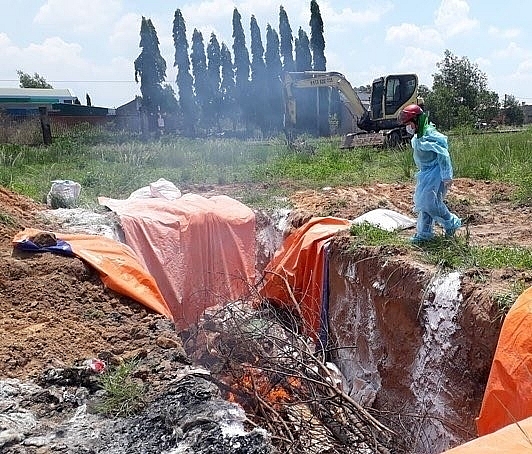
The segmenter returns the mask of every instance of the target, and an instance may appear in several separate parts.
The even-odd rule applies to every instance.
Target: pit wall
[[[433,268],[401,259],[393,249],[360,248],[346,254],[345,247],[332,242],[329,258],[329,339],[334,349],[334,361],[345,376],[348,394],[365,406],[374,408],[382,421],[399,434],[406,434],[405,443],[413,453],[427,454],[438,453],[476,437],[475,418],[478,414],[497,341],[500,326],[493,322],[493,308],[488,299],[482,297],[482,289],[472,287],[459,272],[443,273]]]

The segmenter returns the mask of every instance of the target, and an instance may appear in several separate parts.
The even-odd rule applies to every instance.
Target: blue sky
[[[179,8],[183,13],[190,42],[194,28],[201,30],[206,44],[212,31],[232,49],[232,12],[236,6],[241,15],[249,46],[249,20],[254,14],[261,29],[264,45],[266,24],[278,29],[279,5],[285,6],[294,35],[301,26],[309,35],[310,0],[292,0],[288,2],[264,0],[231,1],[224,0],[176,2],[149,0],[0,0],[0,87],[18,87],[17,69],[33,75],[36,71],[56,88],[68,88],[85,103],[85,93],[89,93],[95,106],[118,107],[140,94],[139,85],[135,83],[133,62],[140,52],[139,43],[140,20],[144,16],[151,19],[158,33],[161,53],[168,65],[167,80],[175,88],[174,48],[172,38],[172,27],[175,10]],[[387,0],[318,0],[324,23],[328,70],[342,72],[354,87],[369,84],[374,78],[391,73],[416,72],[421,82],[431,88],[437,62],[442,60],[446,48],[459,57],[465,56],[478,65],[488,78],[488,88],[497,92],[502,99],[506,93],[513,95],[521,102],[532,104],[532,39],[531,32],[532,2],[511,0],[501,2],[474,0],[403,1]]]

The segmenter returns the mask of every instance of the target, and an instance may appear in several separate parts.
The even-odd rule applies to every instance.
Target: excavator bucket
[[[353,138],[354,134],[348,134],[343,137],[342,142],[340,146],[341,149],[349,149],[354,148],[353,142]]]
[[[385,137],[380,133],[351,133],[345,135],[342,140],[340,147],[342,149],[350,149],[367,146],[369,147],[376,146],[383,146],[385,143]]]

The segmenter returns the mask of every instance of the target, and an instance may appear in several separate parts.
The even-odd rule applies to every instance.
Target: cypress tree
[[[266,69],[264,58],[264,49],[259,26],[254,15],[252,15],[250,22],[251,50],[251,75],[250,90],[252,102],[250,104],[250,113],[255,124],[259,127],[264,134],[266,129],[265,116],[265,111],[264,107],[268,104]]]
[[[325,46],[323,22],[318,4],[316,0],[311,0],[311,18],[309,23],[311,30],[310,46],[313,58],[313,69],[317,71],[326,71]],[[318,88],[318,102],[317,106],[318,116],[317,134],[320,136],[329,135],[329,123],[328,119],[329,111],[329,88]]]
[[[152,132],[157,130],[157,117],[163,97],[163,92],[162,83],[166,77],[166,63],[159,50],[159,42],[156,31],[150,19],[142,17],[140,35],[141,38],[139,46],[142,50],[140,54],[134,62],[135,74],[135,80],[137,83],[140,77],[142,98],[143,98],[142,106],[146,115],[148,131]]]
[[[211,33],[209,44],[207,46],[207,76],[209,87],[209,93],[210,95],[207,114],[211,124],[216,124],[219,131],[220,125],[219,121],[221,113],[221,102],[222,98],[221,93],[221,52],[220,45],[215,34]]]
[[[178,70],[176,81],[178,89],[179,100],[179,104],[181,112],[181,119],[185,135],[193,136],[195,134],[196,118],[196,109],[193,88],[193,80],[190,71],[190,62],[188,52],[188,42],[186,36],[186,25],[181,12],[178,8],[175,12],[173,26],[173,36],[175,51],[175,57],[174,66],[177,66]]]
[[[235,129],[238,115],[237,116],[235,93],[236,92],[234,76],[234,67],[232,61],[231,54],[225,43],[222,43],[220,51],[221,71],[220,91],[222,99],[221,112],[221,116],[231,121],[233,129]]]
[[[202,33],[196,29],[193,30],[191,52],[190,58],[192,66],[192,72],[194,80],[194,86],[196,98],[196,104],[199,108],[199,114],[198,116],[201,127],[206,130],[210,125],[207,116],[209,101],[211,97],[207,71],[207,66],[205,50]]]
[[[286,11],[284,10],[283,6],[280,6],[279,19],[280,50],[281,55],[283,63],[283,71],[294,71],[295,65],[294,66],[293,49],[293,39],[292,32]]]
[[[311,17],[310,22],[311,32],[310,45],[313,57],[313,69],[317,71],[326,71],[326,60],[324,52],[325,50],[325,42],[323,34],[324,31],[323,22],[320,11],[319,6],[315,0],[311,0]]]
[[[243,117],[246,123],[246,130],[249,125],[247,124],[249,109],[250,111],[249,86],[250,64],[249,53],[246,45],[245,36],[241,21],[241,16],[237,9],[234,7],[232,24],[233,26],[233,46],[235,77],[235,96],[237,104],[240,110],[239,114],[241,118]]]
[[[296,125],[298,129],[307,133],[316,133],[316,114],[317,90],[311,89],[302,89],[296,91],[294,95],[296,99]],[[312,57],[310,49],[309,39],[307,33],[300,27],[298,31],[298,36],[295,40],[295,50],[296,60],[295,58],[296,72],[308,71],[312,70]]]
[[[275,133],[282,130],[283,124],[283,116],[284,110],[282,94],[282,84],[281,80],[282,66],[279,50],[280,48],[279,37],[276,31],[268,23],[266,34],[266,44],[265,59],[267,83],[267,90],[270,95],[268,99],[268,108],[266,114],[266,121],[271,133]]]
[[[295,47],[295,52],[296,58],[295,63],[296,67],[296,71],[308,71],[312,70],[312,57],[310,49],[310,45],[307,33],[300,27],[298,31],[298,38],[296,38]]]
[[[163,97],[161,107],[161,111],[164,113],[172,114],[173,118],[177,115],[179,111],[179,106],[174,89],[172,87],[170,84],[167,83],[162,86]]]

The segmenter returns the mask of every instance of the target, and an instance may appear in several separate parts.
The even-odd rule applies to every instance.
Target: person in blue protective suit
[[[436,223],[442,226],[446,236],[453,236],[457,229],[461,228],[461,220],[454,214],[450,212],[444,201],[447,192],[452,185],[453,171],[448,148],[447,136],[439,132],[433,124],[429,122],[427,116],[419,105],[411,104],[404,108],[399,117],[399,121],[406,126],[408,132],[413,135],[411,142],[413,150],[413,157],[418,170],[416,177],[416,185],[414,195],[414,210],[418,215],[415,235],[410,239],[414,243],[418,243],[431,240],[434,236],[434,224]]]

